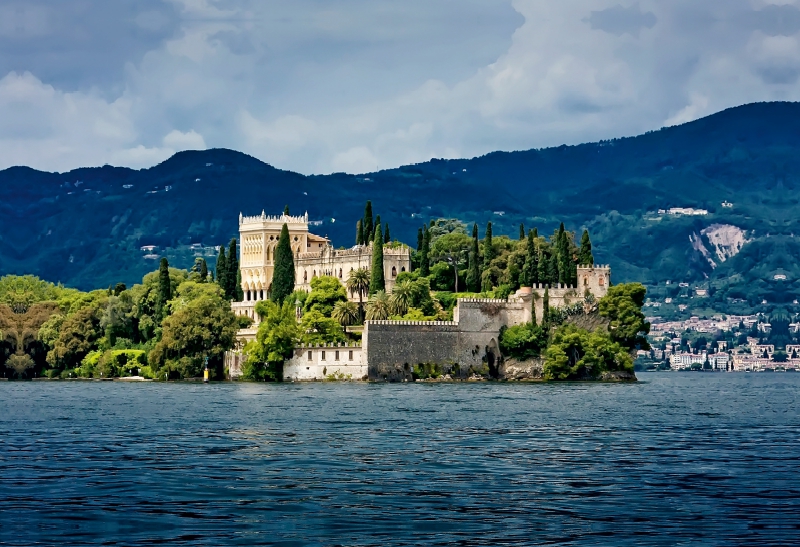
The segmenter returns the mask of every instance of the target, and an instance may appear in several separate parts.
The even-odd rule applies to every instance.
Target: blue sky
[[[440,157],[470,157],[496,150],[514,150],[571,144],[633,134],[691,120],[732,106],[755,101],[800,99],[800,0],[402,0],[3,0],[0,13],[0,168],[21,164],[51,171],[106,164],[148,167],[183,149],[226,147],[244,151],[278,167],[306,173],[365,172]]]

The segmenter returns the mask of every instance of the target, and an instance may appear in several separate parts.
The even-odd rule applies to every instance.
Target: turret
[[[590,266],[578,266],[577,270],[578,290],[581,295],[586,294],[587,291],[598,299],[606,295],[611,284],[611,270],[609,265],[594,265]]]

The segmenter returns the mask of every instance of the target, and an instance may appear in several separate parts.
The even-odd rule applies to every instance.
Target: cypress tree
[[[531,287],[535,284],[538,272],[537,273],[536,253],[535,242],[533,234],[533,231],[530,231],[527,238],[526,258],[524,263],[523,270],[520,275],[520,285],[526,287]]]
[[[548,274],[549,255],[544,248],[540,248],[538,254],[538,262],[537,266],[538,270],[538,282],[541,284],[545,284],[549,283]]]
[[[424,236],[422,228],[418,228],[417,241],[417,252],[421,252],[422,249]]]
[[[551,252],[548,260],[547,275],[548,278],[547,283],[550,285],[554,285],[560,281],[558,281],[559,277],[558,258],[557,253]]]
[[[159,274],[159,280],[157,302],[157,311],[162,318],[166,313],[166,304],[171,298],[171,287],[169,273],[169,267],[167,259],[165,257],[160,259]]]
[[[288,204],[284,207],[283,215],[288,216],[289,216],[290,212]]]
[[[356,245],[363,245],[364,243],[364,238],[362,222],[363,221],[359,220],[357,221],[356,230]]]
[[[289,233],[287,224],[283,224],[277,247],[276,246],[273,275],[270,297],[272,301],[282,305],[284,301],[294,290],[295,275],[294,258],[290,243]]]
[[[470,292],[479,292],[480,286],[480,268],[479,264],[480,260],[479,252],[478,229],[477,224],[473,224],[472,247],[469,254],[469,259],[467,276],[466,280],[467,290]]]
[[[372,295],[379,291],[385,291],[384,265],[383,258],[383,235],[381,230],[381,226],[378,222],[375,226],[375,231],[373,247],[371,274],[369,294]]]
[[[524,223],[521,223],[519,229],[519,240],[523,242],[526,238]]]
[[[549,291],[546,286],[543,298],[543,311],[542,324],[547,326],[549,318]]]
[[[389,227],[389,225],[387,222],[386,227],[384,234],[384,242],[387,244],[391,243],[391,239]]]
[[[227,262],[228,269],[227,278],[227,287],[226,287],[228,299],[235,301],[238,293],[237,286],[237,279],[239,275],[239,263],[237,245],[237,241],[235,237],[230,241]]]
[[[199,272],[200,282],[205,284],[208,280],[208,268],[206,260],[203,258],[201,258],[200,268]]]
[[[244,299],[244,292],[242,288],[241,277],[241,270],[237,269],[236,280],[236,289],[234,301],[237,302],[242,302]]]
[[[227,278],[228,268],[224,245],[221,245],[216,264],[216,281],[222,290],[224,296],[226,296]]]
[[[429,258],[430,248],[430,231],[426,228],[423,234],[423,240],[422,249],[420,255],[420,276],[427,277],[430,273],[430,262]]]
[[[592,245],[590,239],[589,233],[587,229],[585,229],[582,235],[580,246],[579,255],[579,265],[594,265],[594,260],[592,252]]]
[[[372,240],[373,237],[374,221],[371,200],[366,202],[364,218],[362,223],[363,227],[364,239],[365,244]]]
[[[483,270],[488,269],[491,262],[494,258],[494,253],[492,241],[492,224],[490,220],[487,225],[485,237],[484,241],[483,266]]]
[[[379,224],[381,224],[381,220],[380,215],[376,215],[375,220],[374,226],[376,230]],[[374,240],[374,233],[373,231],[372,237]]]

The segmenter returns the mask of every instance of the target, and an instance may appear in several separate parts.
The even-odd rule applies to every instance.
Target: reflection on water
[[[48,545],[184,543],[195,545],[353,545],[462,544],[675,545],[788,544],[797,540],[800,509],[798,389],[800,374],[660,374],[642,374],[638,385],[569,384],[370,385],[340,384],[280,385],[234,384],[0,383],[0,544],[27,545],[37,542]]]

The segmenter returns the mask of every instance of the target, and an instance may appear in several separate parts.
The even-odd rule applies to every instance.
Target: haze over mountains
[[[280,213],[286,203],[294,213],[308,212],[316,233],[330,236],[336,246],[352,246],[365,199],[372,199],[376,212],[389,224],[394,237],[414,244],[418,226],[435,217],[455,217],[483,228],[488,220],[495,222],[495,233],[517,234],[520,222],[550,233],[562,219],[569,229],[590,228],[598,262],[612,264],[615,281],[639,280],[654,285],[668,280],[711,288],[718,303],[745,301],[752,308],[764,301],[789,304],[800,295],[800,247],[797,240],[800,197],[800,103],[759,103],[734,108],[690,123],[634,137],[581,145],[515,152],[497,152],[473,159],[438,160],[362,175],[305,176],[272,167],[252,157],[224,149],[180,153],[152,168],[140,170],[113,167],[83,168],[64,173],[47,173],[20,166],[0,171],[0,274],[31,274],[87,290],[119,282],[133,283],[156,267],[155,256],[167,256],[173,266],[190,267],[196,254],[213,255],[211,248],[237,235],[239,214]],[[690,207],[709,211],[703,216],[658,214],[659,209]]]

